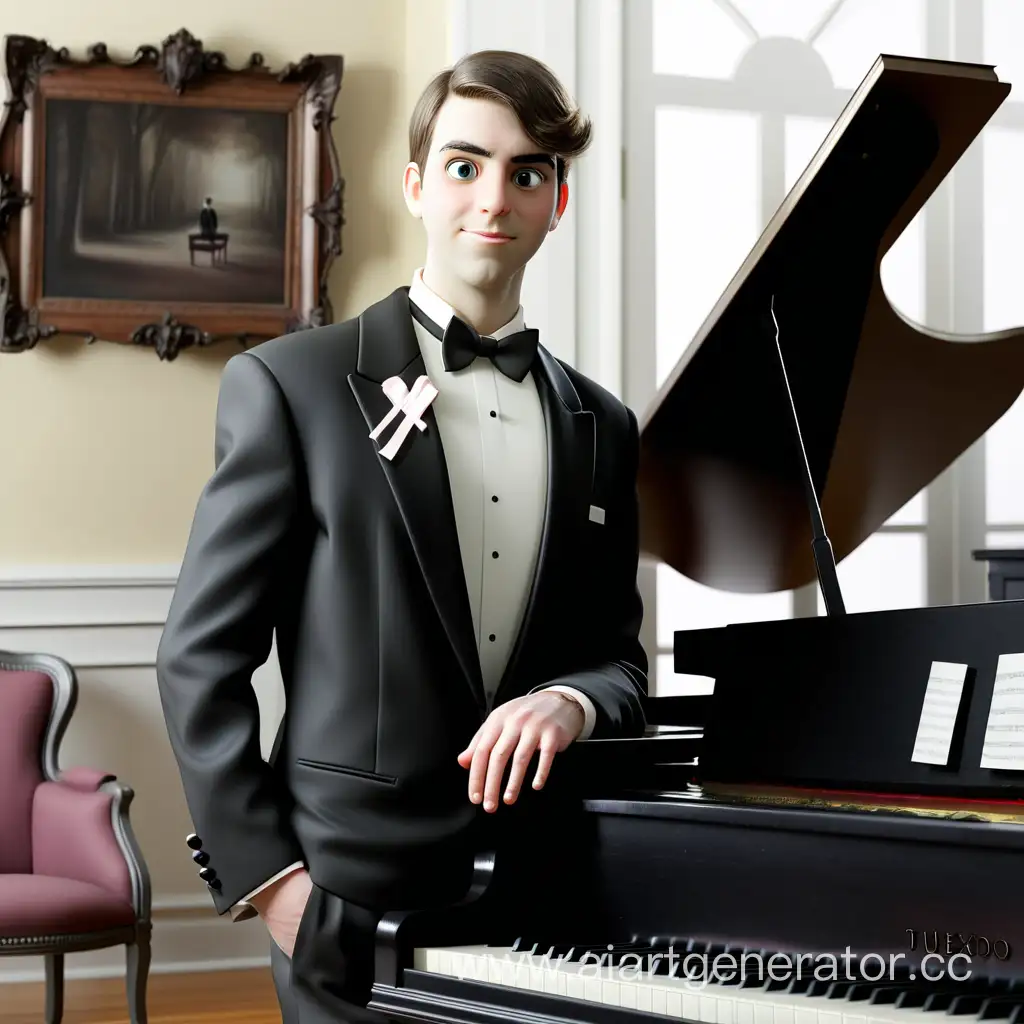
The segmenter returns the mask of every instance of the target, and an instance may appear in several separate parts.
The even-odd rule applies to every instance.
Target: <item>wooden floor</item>
[[[280,1024],[281,1018],[269,968],[254,970],[184,974],[154,974],[150,976],[148,1006],[150,1024]],[[124,984],[121,979],[71,980],[66,982],[63,1024],[129,1024]],[[0,984],[0,1024],[39,1024],[43,1020],[44,994],[42,983]]]

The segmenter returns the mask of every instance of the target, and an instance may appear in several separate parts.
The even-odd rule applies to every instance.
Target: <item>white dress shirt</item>
[[[493,700],[520,630],[537,565],[547,497],[547,440],[543,412],[532,372],[519,383],[505,376],[488,358],[479,357],[460,371],[445,371],[440,341],[416,320],[412,320],[428,377],[439,392],[431,406],[441,439],[450,482],[456,524],[488,710],[493,709]],[[443,331],[454,314],[452,307],[423,284],[421,267],[414,275],[408,297]],[[582,705],[586,719],[578,741],[587,740],[595,727],[597,713],[591,700],[579,690],[559,684],[548,688],[572,695]],[[273,876],[231,908],[232,918],[248,907],[247,901],[267,886],[304,865],[298,861]],[[526,328],[521,305],[513,318],[490,336],[499,339]],[[404,443],[417,444],[416,430]]]

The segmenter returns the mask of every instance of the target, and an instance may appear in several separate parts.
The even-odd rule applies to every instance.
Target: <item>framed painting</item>
[[[341,251],[344,184],[331,128],[344,65],[341,55],[310,55],[273,73],[257,52],[238,69],[182,29],[157,46],[141,45],[130,60],[116,61],[101,42],[79,60],[41,40],[19,35],[5,37],[8,100],[0,127],[0,352],[24,352],[51,336],[66,335],[152,347],[161,360],[172,360],[184,349],[232,340],[242,345],[333,321],[326,284],[329,268]]]

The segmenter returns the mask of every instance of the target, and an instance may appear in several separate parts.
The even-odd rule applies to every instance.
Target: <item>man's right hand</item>
[[[287,956],[291,959],[300,921],[310,895],[312,884],[308,871],[304,869],[297,869],[261,891],[249,900],[265,923],[274,941]]]

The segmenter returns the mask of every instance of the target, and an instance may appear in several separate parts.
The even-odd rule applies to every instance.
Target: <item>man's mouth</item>
[[[472,234],[480,238],[490,242],[503,242],[513,240],[513,237],[501,232],[467,229],[462,229],[464,232]]]

